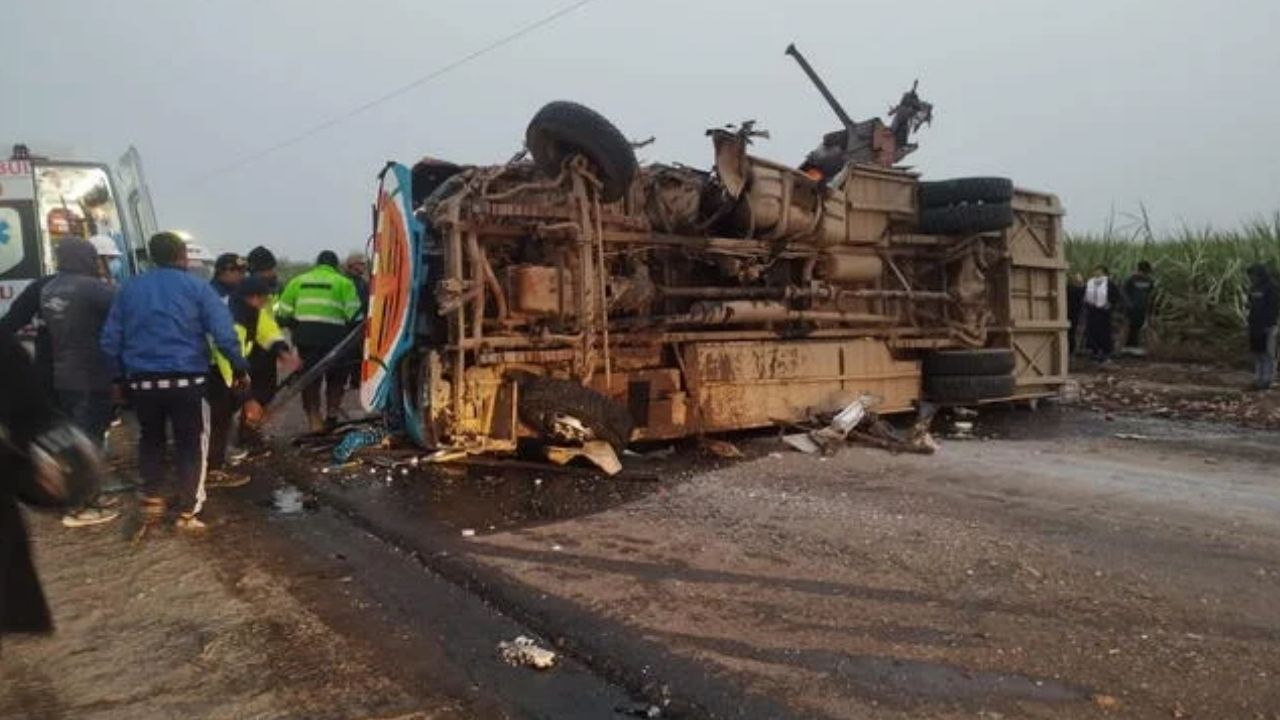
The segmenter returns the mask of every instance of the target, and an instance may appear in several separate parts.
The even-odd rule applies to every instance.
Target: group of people
[[[228,450],[237,412],[240,416],[238,442],[244,453],[263,444],[262,413],[276,393],[280,377],[324,357],[362,322],[367,303],[366,262],[354,253],[342,269],[334,252],[321,252],[314,267],[280,287],[275,254],[259,246],[243,257],[229,252],[216,258],[213,280],[207,282],[187,271],[187,243],[176,233],[161,232],[148,240],[149,270],[118,285],[101,271],[102,263],[92,243],[73,236],[55,245],[57,272],[28,285],[0,320],[0,337],[9,343],[21,328],[35,327],[34,370],[58,409],[105,453],[107,432],[122,408],[132,408],[138,427],[137,459],[144,516],[151,524],[173,515],[176,529],[205,530],[199,516],[209,487],[235,487],[249,482],[249,477],[229,470]],[[355,358],[351,357],[302,390],[310,428],[317,431],[336,424]],[[72,527],[108,522],[119,515],[114,497],[102,494],[70,509],[62,521]],[[171,457],[176,471],[172,479],[166,471],[166,456]],[[321,383],[328,383],[325,407],[320,406]]]
[[[1139,262],[1134,273],[1120,287],[1113,281],[1106,266],[1096,265],[1088,281],[1079,272],[1071,275],[1067,290],[1067,312],[1070,325],[1068,339],[1070,354],[1076,355],[1083,323],[1083,347],[1095,362],[1107,363],[1114,353],[1114,314],[1124,312],[1127,321],[1124,351],[1129,354],[1142,354],[1144,342],[1143,331],[1146,326],[1156,298],[1156,284],[1152,266],[1146,260]],[[1254,264],[1247,269],[1249,284],[1247,327],[1250,350],[1254,358],[1255,376],[1252,387],[1258,390],[1270,389],[1274,384],[1277,367],[1277,333],[1280,316],[1280,284],[1271,268],[1263,264]]]
[[[1139,355],[1143,348],[1143,332],[1153,305],[1155,293],[1155,281],[1151,264],[1145,260],[1138,263],[1137,269],[1125,282],[1122,288],[1113,281],[1106,266],[1100,264],[1094,268],[1091,277],[1086,281],[1082,274],[1074,273],[1070,276],[1067,291],[1067,312],[1070,325],[1068,340],[1070,353],[1074,355],[1079,345],[1081,319],[1084,327],[1084,348],[1096,362],[1107,362],[1115,352],[1113,321],[1115,312],[1123,311],[1127,319],[1125,351]]]

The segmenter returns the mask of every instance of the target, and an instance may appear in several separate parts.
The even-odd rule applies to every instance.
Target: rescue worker
[[[1247,271],[1250,282],[1248,305],[1248,328],[1250,349],[1255,359],[1255,377],[1253,389],[1266,390],[1271,388],[1274,381],[1277,362],[1277,332],[1280,319],[1280,289],[1271,270],[1266,265],[1254,264]]]
[[[214,363],[209,376],[207,394],[210,412],[210,437],[207,460],[208,472],[207,487],[237,487],[248,483],[250,479],[247,475],[226,471],[228,438],[233,417],[237,409],[247,402],[249,414],[260,413],[261,407],[253,408],[256,403],[247,393],[235,391],[234,371],[230,360],[214,347],[213,352]],[[294,368],[299,363],[270,312],[264,310],[271,299],[268,285],[261,278],[249,277],[239,284],[228,302],[241,352],[246,358],[256,349],[269,353],[273,358]]]
[[[250,366],[251,386],[250,399],[259,407],[266,407],[275,396],[278,383],[278,373],[276,359],[255,345],[248,358]],[[274,324],[274,309],[279,291],[276,256],[265,246],[257,246],[246,255],[248,277],[256,278],[264,283],[269,292],[269,302],[261,311],[271,316]],[[266,441],[256,414],[242,412],[240,417],[239,440],[242,447],[263,447]]]
[[[1137,270],[1126,281],[1123,288],[1128,308],[1127,316],[1128,324],[1125,350],[1127,354],[1140,355],[1144,354],[1142,332],[1147,322],[1155,292],[1155,282],[1151,264],[1144,259],[1138,263]]]
[[[148,245],[154,268],[126,284],[116,295],[100,340],[113,368],[120,396],[127,389],[139,423],[138,463],[143,482],[143,509],[149,525],[160,521],[166,514],[164,461],[169,427],[173,428],[173,457],[177,470],[177,518],[175,525],[179,530],[200,531],[207,526],[197,517],[205,501],[205,448],[209,433],[208,406],[204,395],[210,361],[209,337],[233,367],[233,381],[237,390],[248,385],[248,365],[240,349],[229,311],[206,282],[187,272],[187,248],[181,237],[171,231],[154,234]]]
[[[1112,324],[1112,314],[1123,302],[1120,290],[1110,278],[1108,269],[1101,264],[1094,268],[1093,275],[1086,284],[1084,304],[1086,336],[1087,347],[1094,361],[1103,363],[1108,362],[1114,350],[1114,340]]]
[[[48,394],[42,392],[38,372],[12,333],[0,330],[0,436],[6,440],[0,443],[0,636],[12,633],[46,633],[52,630],[52,620],[32,559],[23,517],[17,502],[37,508],[77,506],[96,493],[103,467],[91,442],[73,427],[65,426]]]
[[[327,250],[319,254],[314,267],[290,281],[280,297],[277,308],[279,320],[290,327],[294,341],[306,367],[313,367],[344,339],[359,317],[360,302],[354,282],[339,271],[337,254]],[[336,425],[348,367],[339,362],[302,390],[303,404],[311,431],[318,432]],[[320,399],[322,381],[325,386],[325,408],[322,416]]]
[[[99,274],[99,254],[91,242],[78,238],[64,238],[56,250],[58,271],[42,288],[40,298],[40,315],[49,335],[53,372],[53,383],[57,404],[69,419],[100,449],[105,449],[106,435],[113,417],[112,375],[98,339],[112,304],[114,290]],[[100,499],[96,504],[74,509],[63,517],[63,524],[69,528],[99,524],[115,519],[120,514]]]
[[[224,253],[216,258],[214,265],[214,275],[210,282],[213,289],[224,302],[228,302],[238,285],[244,280],[247,267],[245,260],[235,253]]]
[[[344,272],[354,283],[361,303],[359,317],[363,318],[367,316],[368,310],[370,285],[367,276],[367,259],[362,253],[352,252],[344,262]],[[359,390],[360,381],[362,354],[362,346],[356,346],[352,350],[348,363],[347,385],[352,389]]]

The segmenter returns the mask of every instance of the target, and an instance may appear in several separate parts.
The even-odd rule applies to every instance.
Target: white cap
[[[112,238],[106,235],[99,234],[89,238],[89,241],[93,246],[95,250],[100,257],[120,257],[122,253]]]
[[[211,251],[204,246],[191,241],[187,239],[186,243],[188,254],[188,259],[194,261],[204,261],[213,262],[215,258]]]

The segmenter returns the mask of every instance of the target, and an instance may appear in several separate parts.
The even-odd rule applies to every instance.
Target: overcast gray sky
[[[141,149],[162,225],[189,229],[211,248],[244,250],[262,242],[294,258],[309,258],[322,248],[359,248],[367,234],[374,176],[386,158],[411,161],[425,153],[469,163],[500,162],[520,147],[526,121],[545,100],[575,99],[602,111],[633,138],[658,137],[643,158],[707,166],[711,154],[704,128],[753,117],[774,134],[757,152],[795,163],[836,121],[783,49],[794,40],[857,119],[884,112],[914,77],[937,111],[911,161],[931,178],[995,173],[1062,196],[1071,230],[1099,229],[1112,211],[1133,211],[1143,201],[1159,225],[1227,225],[1280,211],[1280,40],[1280,3],[1270,0],[915,1],[908,3],[801,0],[597,0],[558,21],[357,117],[245,167],[201,183],[194,180],[421,76],[568,4],[568,0],[374,0],[324,3],[300,0],[221,0],[217,2],[42,0],[7,4],[0,47],[0,140],[114,162],[130,143]]]

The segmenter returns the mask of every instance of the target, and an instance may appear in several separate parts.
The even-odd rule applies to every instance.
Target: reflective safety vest
[[[354,283],[337,269],[327,265],[317,266],[288,282],[276,305],[276,313],[283,319],[291,319],[299,323],[315,323],[346,327],[360,315],[361,303]]]
[[[264,307],[258,314],[257,326],[255,336],[250,339],[247,327],[238,322],[233,325],[241,351],[243,357],[247,358],[255,344],[262,349],[268,351],[277,343],[286,342],[279,327],[269,309]],[[231,387],[234,377],[233,369],[230,361],[213,346],[213,361],[226,385]]]

